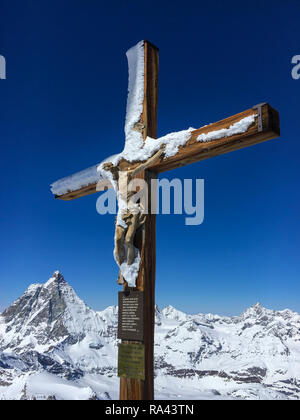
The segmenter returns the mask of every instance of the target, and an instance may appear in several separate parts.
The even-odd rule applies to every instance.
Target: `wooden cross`
[[[249,146],[280,136],[279,115],[269,104],[263,103],[240,113],[213,124],[192,131],[188,140],[184,145],[180,147],[175,155],[167,157],[163,156],[148,169],[138,176],[148,182],[156,178],[158,174],[163,172]],[[143,318],[145,359],[145,380],[120,378],[120,400],[149,400],[154,399],[154,351],[155,299],[156,239],[156,216],[149,211],[146,221],[142,228],[138,230],[135,239],[135,246],[140,250],[141,262],[135,290],[144,292],[144,314]],[[139,121],[144,141],[147,137],[156,138],[157,134],[158,73],[158,49],[148,41],[144,41],[144,93],[143,108]],[[96,193],[96,181],[92,180],[89,184],[60,194],[56,194],[56,198],[63,200],[72,200],[89,194]],[[244,119],[253,116],[253,121],[245,131],[230,132],[230,128]],[[139,164],[135,162],[131,163],[123,159],[119,165],[121,170],[133,169]],[[211,141],[199,141],[200,135],[211,135]],[[149,209],[151,209],[151,199],[149,195]]]

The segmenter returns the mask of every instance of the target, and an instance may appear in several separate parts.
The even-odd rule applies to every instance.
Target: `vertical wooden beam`
[[[154,337],[155,315],[155,281],[156,259],[156,215],[151,213],[151,180],[156,178],[156,173],[146,171],[138,176],[146,181],[148,185],[148,215],[144,226],[137,232],[135,240],[135,246],[139,248],[141,259],[140,269],[137,281],[137,287],[133,290],[144,291],[144,336],[145,356],[145,380],[138,380],[134,379],[120,378],[120,400],[154,400]],[[144,98],[143,112],[140,121],[143,125],[143,135],[144,141],[148,135],[153,138],[157,138],[157,114],[158,92],[158,49],[148,41],[144,41],[145,55],[145,75]]]
[[[143,112],[141,117],[141,121],[144,125],[143,134],[144,141],[148,135],[153,138],[157,138],[157,117],[158,95],[158,69],[159,65],[158,58],[158,48],[156,47],[148,41],[144,41],[145,55],[145,69],[144,92],[144,97]]]

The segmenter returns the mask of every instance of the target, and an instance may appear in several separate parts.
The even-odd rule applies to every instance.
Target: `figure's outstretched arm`
[[[152,165],[155,161],[159,159],[164,152],[165,150],[165,145],[163,144],[159,150],[151,157],[146,161],[138,166],[133,170],[132,171],[128,171],[131,177],[133,177],[145,170]]]

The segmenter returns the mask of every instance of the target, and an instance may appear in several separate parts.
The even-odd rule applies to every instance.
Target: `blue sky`
[[[67,203],[53,199],[49,189],[50,182],[92,165],[123,149],[127,80],[126,50],[142,39],[148,39],[160,48],[158,136],[193,126],[198,127],[245,110],[265,100],[280,111],[282,135],[279,139],[194,164],[168,173],[169,178],[203,178],[205,182],[205,220],[201,226],[185,226],[184,215],[159,215],[157,222],[157,268],[156,301],[161,307],[170,304],[189,313],[206,312],[235,315],[258,301],[267,307],[281,309],[287,307],[300,312],[299,211],[300,150],[299,139],[299,105],[300,81],[291,77],[292,57],[300,52],[300,1],[216,1],[212,2],[186,1],[114,1],[108,2],[73,0],[31,1],[1,0],[0,54],[7,59],[7,80],[0,80],[1,173],[0,240],[1,269],[0,282],[0,310],[11,303],[30,283],[45,282],[56,269],[60,270],[82,298],[96,310],[117,303],[117,268],[113,259],[114,216],[100,216],[96,211],[97,194]]]

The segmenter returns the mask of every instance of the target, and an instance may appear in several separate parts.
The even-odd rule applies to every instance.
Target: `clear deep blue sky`
[[[97,195],[69,202],[55,200],[48,189],[51,182],[101,161],[105,157],[122,150],[128,74],[125,51],[142,39],[148,39],[160,48],[158,135],[213,122],[247,109],[264,100],[280,111],[282,136],[278,139],[191,165],[168,173],[168,178],[205,178],[205,222],[199,226],[184,226],[184,215],[159,215],[157,222],[157,303],[161,306],[169,304],[188,312],[209,312],[232,315],[237,314],[258,301],[267,307],[281,309],[287,307],[300,312],[299,213],[300,207],[299,192],[300,170],[299,106],[300,80],[293,80],[291,58],[300,52],[300,1],[281,1],[154,1],[34,0],[1,0],[0,53],[7,59],[7,80],[0,80],[1,107],[0,112],[1,170],[0,243],[1,266],[0,291],[0,311],[21,294],[30,283],[45,282],[56,269],[60,270],[82,298],[96,310],[117,303],[117,268],[113,259],[114,216],[99,216],[95,209]]]

